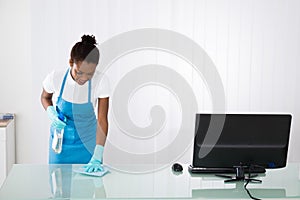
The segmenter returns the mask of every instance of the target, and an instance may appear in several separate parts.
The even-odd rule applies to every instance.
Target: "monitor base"
[[[224,180],[225,183],[241,181],[245,181],[255,183],[261,183],[262,181],[258,179],[254,179],[253,177],[257,177],[259,175],[255,174],[251,174],[251,171],[248,166],[234,166],[235,171],[235,175],[233,176],[222,174],[216,174],[216,176],[225,178],[229,178],[226,180]],[[245,169],[248,169],[248,176],[245,175]]]

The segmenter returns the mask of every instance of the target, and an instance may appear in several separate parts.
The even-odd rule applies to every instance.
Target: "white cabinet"
[[[1,187],[12,166],[15,162],[15,130],[14,119],[10,120],[0,120],[0,187]]]

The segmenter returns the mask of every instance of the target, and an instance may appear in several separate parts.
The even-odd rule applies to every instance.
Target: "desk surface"
[[[16,164],[13,167],[2,187],[0,191],[0,199],[49,199],[53,198],[72,199],[101,199],[110,198],[123,199],[168,198],[172,199],[176,198],[187,199],[250,199],[243,187],[244,182],[232,183],[223,183],[224,179],[210,175],[190,174],[185,164],[183,173],[173,173],[169,167],[155,172],[139,174],[128,173],[110,169],[111,172],[100,178],[78,174],[72,171],[78,168],[82,165],[32,165]],[[253,196],[259,198],[278,198],[282,199],[289,198],[300,198],[300,164],[290,164],[285,168],[281,169],[267,170],[266,174],[257,177],[262,180],[262,184],[249,184],[247,187]]]

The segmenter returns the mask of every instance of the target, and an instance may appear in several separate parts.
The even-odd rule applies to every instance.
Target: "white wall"
[[[46,114],[41,107],[39,97],[41,89],[41,83],[45,75],[54,68],[67,67],[68,56],[71,47],[80,37],[84,33],[93,33],[97,38],[100,44],[120,33],[140,28],[159,28],[173,30],[188,37],[200,45],[208,54],[215,64],[221,76],[225,90],[228,112],[250,112],[293,113],[293,124],[290,144],[289,161],[300,161],[298,143],[300,139],[298,121],[300,115],[299,104],[299,81],[300,73],[298,68],[300,52],[300,2],[296,0],[283,1],[279,0],[248,1],[232,0],[213,1],[207,0],[191,1],[160,1],[132,0],[120,1],[116,0],[84,1],[33,1],[30,8],[30,1],[5,1],[0,1],[1,17],[1,44],[1,89],[0,112],[15,112],[17,116],[17,162],[22,163],[47,163],[48,120]],[[116,62],[109,74],[111,79],[122,76],[135,66],[160,61],[166,65],[171,65],[178,71],[184,66],[183,76],[193,75],[189,66],[176,57],[155,52],[137,52],[121,59]],[[146,113],[145,105],[137,102],[145,97],[146,93],[139,93],[140,97],[136,97],[134,105],[142,105],[135,107],[131,107],[132,116],[140,116],[132,120],[141,125],[149,123]],[[197,99],[200,106],[198,111],[210,111],[210,96],[205,94]],[[186,154],[183,160],[188,161],[190,156]],[[172,97],[167,95],[162,102]],[[163,92],[158,89],[153,92]]]
[[[32,105],[36,103],[33,98],[31,54],[31,31],[30,8],[30,0],[20,1],[16,0],[10,1],[0,0],[0,24],[1,28],[0,35],[0,56],[1,60],[0,71],[0,86],[1,90],[0,97],[0,112],[11,112],[16,114],[16,128],[17,162],[21,163],[32,162],[40,162],[35,155],[38,152],[36,148],[40,148],[40,146],[36,146],[37,140],[35,139],[36,133],[33,126],[38,120],[33,121],[34,110]]]

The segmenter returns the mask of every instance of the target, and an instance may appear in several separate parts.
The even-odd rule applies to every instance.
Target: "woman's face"
[[[77,82],[80,85],[84,85],[86,82],[92,78],[96,69],[97,64],[93,63],[91,63],[84,61],[81,61],[77,62],[73,62],[71,65],[71,73],[72,77],[76,83]]]

